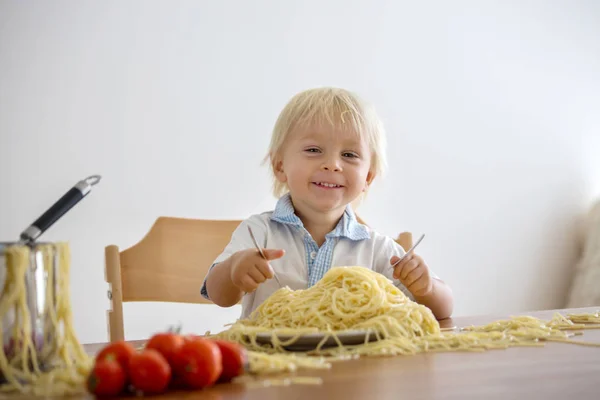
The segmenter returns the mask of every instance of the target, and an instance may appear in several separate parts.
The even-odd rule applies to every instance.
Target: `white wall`
[[[272,207],[267,170],[260,165],[276,115],[290,96],[301,90],[318,85],[337,85],[355,89],[377,105],[389,132],[390,169],[361,209],[361,215],[382,232],[394,236],[403,229],[428,235],[419,250],[437,272],[454,287],[457,314],[515,312],[563,305],[574,259],[573,223],[600,191],[598,155],[600,127],[600,6],[595,1],[464,1],[444,2],[316,0],[299,2],[99,1],[14,2],[0,1],[0,239],[11,240],[80,178],[96,173],[104,175],[101,184],[43,237],[48,240],[70,240],[73,255],[72,292],[76,327],[82,342],[106,341],[106,287],[103,274],[103,246],[114,243],[125,249],[142,237],[158,215],[206,218],[241,218]],[[215,330],[238,316],[237,308],[224,313],[211,306],[132,304],[126,305],[126,336],[138,339],[179,320],[187,331]]]

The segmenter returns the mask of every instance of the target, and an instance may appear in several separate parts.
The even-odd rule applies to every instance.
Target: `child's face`
[[[360,136],[353,132],[344,131],[327,126],[318,126],[310,129],[302,129],[293,133],[284,145],[281,156],[275,163],[275,174],[278,180],[287,184],[296,207],[308,208],[312,211],[321,212],[341,211],[364,191],[373,178],[371,167],[371,153],[367,143]]]

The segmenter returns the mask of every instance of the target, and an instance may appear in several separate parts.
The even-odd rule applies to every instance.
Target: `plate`
[[[287,350],[294,351],[307,351],[315,349],[328,334],[316,332],[301,335],[292,343],[283,347]],[[337,333],[337,337],[342,344],[347,346],[364,344],[366,339],[370,342],[378,340],[374,332],[367,330],[349,330]],[[257,334],[256,341],[261,344],[271,344],[272,332],[263,332]],[[328,337],[322,348],[329,347],[334,347],[338,346],[338,341],[333,337]],[[294,338],[294,334],[277,334],[279,341],[286,341]]]

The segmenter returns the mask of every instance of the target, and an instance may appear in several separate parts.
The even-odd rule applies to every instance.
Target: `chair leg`
[[[108,294],[111,307],[107,314],[109,341],[112,342],[124,340],[124,328],[123,315],[122,290],[120,255],[119,250],[117,246],[112,245],[105,248],[105,252],[106,280],[109,285],[109,289]]]

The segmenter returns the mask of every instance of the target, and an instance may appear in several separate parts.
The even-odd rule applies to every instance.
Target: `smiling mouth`
[[[344,186],[331,183],[323,182],[311,182],[315,185],[319,187],[334,189],[337,188],[341,188]]]

